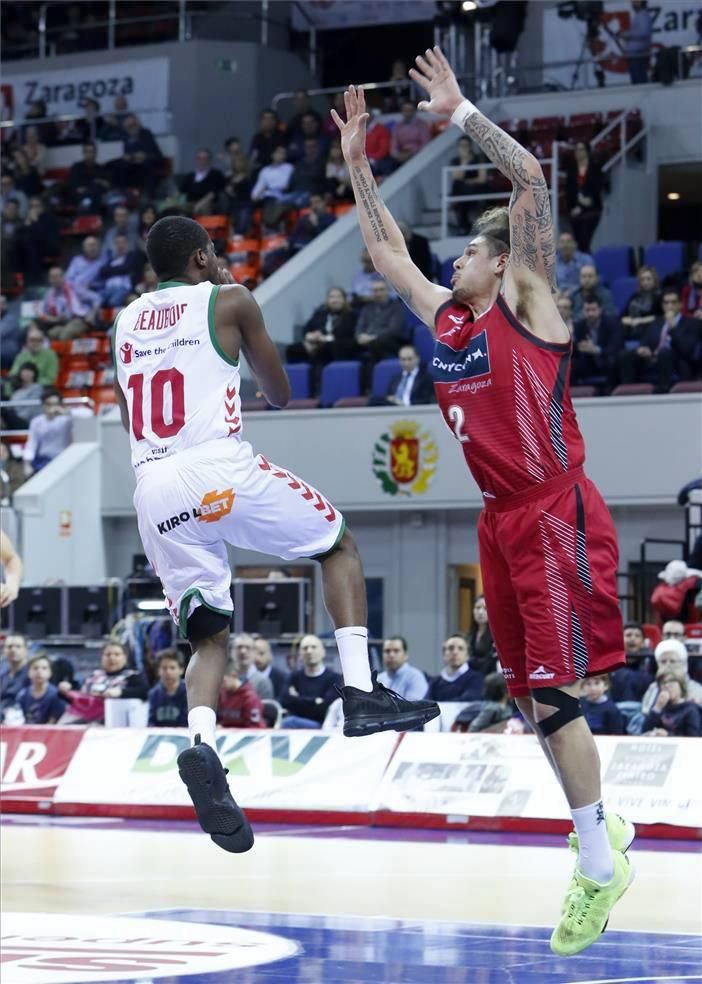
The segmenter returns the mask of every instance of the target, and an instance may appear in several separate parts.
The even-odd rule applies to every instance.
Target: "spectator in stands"
[[[8,443],[4,441],[0,441],[0,471],[5,490],[5,495],[9,496],[11,502],[17,490],[25,481],[22,461],[17,458],[15,452]]]
[[[45,466],[72,443],[72,419],[69,412],[63,405],[62,397],[58,390],[47,387],[43,390],[42,401],[42,413],[31,420],[28,438],[23,450],[24,468],[25,474],[28,478]]]
[[[10,305],[5,295],[0,295],[0,364],[3,369],[7,369],[12,365],[22,346],[24,333],[20,324],[19,308],[21,302],[16,302]]]
[[[654,589],[651,598],[651,604],[661,622],[667,619],[678,619],[685,623],[698,621],[701,615],[695,599],[702,588],[702,571],[689,567],[684,560],[673,560],[668,563],[665,569],[658,574],[658,578],[663,582]]]
[[[128,653],[124,646],[115,640],[110,640],[103,647],[101,654],[101,665],[88,674],[79,691],[72,690],[68,682],[59,683],[58,690],[69,703],[66,723],[77,720],[104,721],[104,702],[105,698],[146,700],[148,696],[148,687],[146,679],[142,673],[128,666]]]
[[[252,201],[261,204],[263,226],[270,230],[275,230],[281,223],[290,208],[285,199],[293,174],[293,165],[286,160],[287,152],[284,145],[280,144],[273,149],[271,163],[261,168],[251,194]]]
[[[139,250],[131,248],[127,233],[118,233],[114,240],[114,253],[103,265],[98,275],[100,304],[107,307],[119,307],[125,304],[128,297],[140,280],[144,265],[144,256]]]
[[[38,128],[34,126],[30,126],[26,128],[23,149],[30,166],[35,169],[39,176],[42,177],[46,171],[47,161],[47,149],[41,142]]]
[[[117,236],[122,235],[127,236],[129,249],[134,249],[137,245],[139,235],[136,216],[124,205],[118,204],[112,209],[112,224],[104,236],[103,245],[104,252],[109,255],[115,255],[115,241]],[[151,223],[156,219],[154,210],[154,218]]]
[[[274,699],[280,702],[286,689],[288,678],[288,674],[283,670],[273,664],[273,654],[271,645],[269,641],[260,636],[254,639],[254,664],[258,673],[267,678],[272,686]]]
[[[682,641],[675,639],[662,640],[657,646],[654,653],[656,668],[656,680],[651,683],[644,694],[642,700],[642,710],[645,715],[650,711],[658,698],[660,691],[660,686],[657,675],[665,671],[673,672],[682,676],[686,684],[688,698],[702,708],[702,685],[689,678],[688,664],[689,656],[686,647]]]
[[[325,166],[326,193],[336,202],[348,201],[353,199],[353,193],[348,168],[343,158],[340,145],[337,141],[330,145]]]
[[[33,285],[43,281],[47,260],[59,256],[61,249],[61,240],[59,223],[53,211],[45,206],[41,198],[37,196],[30,199],[25,221],[17,232],[17,250],[26,285]]]
[[[185,684],[183,680],[183,658],[176,648],[160,650],[156,655],[159,682],[148,693],[149,710],[148,725],[159,727],[187,727],[187,697]]]
[[[381,275],[376,271],[368,250],[363,249],[360,255],[361,267],[356,273],[353,278],[351,286],[351,292],[353,296],[354,302],[365,304],[369,302],[373,299],[373,288],[375,284],[384,281]]]
[[[432,256],[429,240],[425,237],[413,231],[409,225],[405,222],[401,221],[397,223],[404,237],[411,260],[419,269],[424,276],[429,280],[433,280],[434,272],[434,260]]]
[[[648,80],[648,74],[653,32],[653,21],[646,0],[632,0],[632,13],[628,29],[620,34],[623,51],[628,61],[631,84],[645,84]]]
[[[157,170],[162,161],[163,156],[152,132],[141,124],[136,115],[130,113],[124,118],[123,156],[112,163],[113,183],[116,187],[123,188],[134,187],[145,190],[152,196],[158,179]]]
[[[681,296],[682,306],[682,312],[685,317],[694,318],[702,320],[702,261],[697,261],[690,267],[689,282],[683,287]]]
[[[482,696],[484,681],[482,674],[470,668],[468,661],[468,643],[462,634],[453,634],[446,639],[442,646],[442,653],[445,665],[440,675],[431,680],[426,698],[435,701],[464,701],[479,700]]]
[[[579,251],[576,247],[576,240],[570,232],[564,232],[559,235],[556,257],[556,266],[557,284],[560,291],[570,294],[579,287],[579,281],[580,269],[585,265],[593,265],[593,259],[589,254]]]
[[[225,174],[226,181],[224,191],[226,199],[224,208],[231,216],[236,235],[245,235],[250,228],[253,209],[251,202],[251,193],[253,186],[250,161],[242,149],[240,140],[234,136],[226,141],[227,163]]]
[[[599,281],[599,276],[594,264],[584,264],[579,271],[579,287],[570,294],[573,304],[573,316],[576,321],[583,317],[583,306],[586,297],[594,297],[599,301],[605,315],[610,316],[617,316],[617,311],[613,297],[609,289]]]
[[[357,344],[363,357],[374,363],[384,358],[396,355],[402,344],[405,328],[404,308],[399,299],[391,299],[388,284],[382,279],[372,284],[372,299],[361,310],[355,330]]]
[[[344,95],[343,90],[334,94],[330,101],[329,110],[325,115],[322,121],[322,131],[325,136],[331,142],[339,139],[339,132],[333,119],[330,112],[332,108],[337,112],[342,120],[346,121],[346,113]]]
[[[12,151],[13,165],[13,176],[16,188],[21,191],[27,196],[31,196],[41,194],[43,190],[43,184],[40,176],[37,170],[30,162],[24,148],[16,147]]]
[[[489,190],[486,167],[482,167],[478,170],[464,170],[464,166],[477,164],[477,159],[473,144],[469,137],[463,136],[457,142],[456,148],[457,153],[449,162],[453,169],[451,173],[451,196],[459,196],[481,194],[485,193]],[[468,233],[475,218],[482,209],[481,202],[458,202],[453,205],[453,209],[459,233],[464,234]]]
[[[46,103],[43,99],[32,100],[24,115],[25,125],[22,132],[24,141],[24,135],[31,124],[30,121],[36,121],[36,128],[38,129],[40,142],[44,145],[48,147],[54,146],[56,142],[56,127],[54,122],[50,120]]]
[[[97,163],[97,147],[94,141],[86,141],[82,147],[82,160],[74,163],[70,168],[68,180],[68,196],[70,200],[80,207],[82,211],[90,213],[99,211],[103,195],[111,187],[107,168]]]
[[[420,700],[424,698],[427,692],[428,686],[427,680],[423,672],[408,662],[408,644],[404,637],[395,634],[385,639],[383,643],[383,662],[384,670],[378,674],[378,682],[399,694],[406,700]]]
[[[592,159],[589,144],[579,140],[575,145],[573,158],[568,161],[566,176],[566,201],[571,224],[578,249],[585,253],[589,252],[592,238],[601,216],[602,210],[603,177],[600,165]]]
[[[398,353],[400,365],[400,371],[389,379],[386,393],[381,396],[371,396],[369,404],[375,406],[390,405],[405,406],[429,404],[435,401],[432,377],[421,364],[419,356],[414,346],[408,343],[402,345]]]
[[[689,681],[682,673],[663,669],[657,673],[656,684],[659,689],[658,695],[643,723],[643,733],[658,736],[668,736],[677,737],[688,736],[699,737],[702,733],[700,710],[698,706],[688,699]]]
[[[494,727],[511,719],[514,714],[506,683],[501,673],[497,672],[491,672],[484,678],[482,699],[477,701],[471,701],[466,708],[460,711],[455,720],[451,730],[458,731],[467,730],[472,733],[490,730],[494,731],[502,729]]]
[[[630,622],[625,624],[623,637],[626,665],[614,671],[610,677],[610,694],[615,703],[626,702],[640,702],[651,682],[652,677],[647,667],[647,663],[652,654],[650,650],[645,647],[645,639],[643,629],[640,623]]]
[[[625,733],[625,724],[623,716],[616,704],[608,695],[609,679],[607,674],[586,677],[582,682],[581,696],[581,703],[585,717],[592,733],[596,735],[620,735]]]
[[[280,129],[277,114],[271,109],[264,109],[261,114],[259,124],[259,129],[253,136],[249,150],[249,155],[253,168],[258,170],[274,162],[274,152],[278,147],[287,147],[287,137]]]
[[[390,90],[386,90],[386,94],[384,97],[384,111],[387,113],[397,112],[404,104],[407,101],[410,89],[407,65],[403,59],[397,59],[393,61],[388,81],[396,83]]]
[[[248,681],[260,699],[273,699],[273,686],[271,680],[265,675],[260,673],[257,669],[254,661],[255,653],[253,637],[247,633],[240,633],[232,638],[230,645],[230,656],[237,666],[238,674],[242,682]]]
[[[226,728],[256,728],[261,729],[266,727],[263,703],[250,682],[244,676],[235,656],[230,656],[228,667],[223,679],[217,706],[217,721],[220,726]]]
[[[113,113],[106,113],[103,119],[97,135],[99,140],[103,142],[116,141],[121,141],[124,137],[124,121],[128,114],[128,102],[125,95],[120,94],[114,98]]]
[[[65,280],[74,290],[80,301],[87,307],[92,310],[98,305],[100,298],[94,286],[99,277],[103,266],[107,258],[103,250],[100,238],[93,235],[88,235],[83,240],[81,253],[73,256],[65,272]]]
[[[52,671],[51,678],[51,682],[58,688],[59,684],[65,681],[68,682],[72,689],[76,689],[78,685],[75,668],[71,660],[63,654],[59,653],[51,658]]]
[[[3,428],[24,430],[28,427],[31,420],[41,412],[41,403],[43,388],[38,381],[38,369],[32,362],[26,361],[20,367],[15,382],[15,387],[12,391],[8,401],[10,405],[2,408],[0,415]],[[22,406],[28,401],[36,401],[37,406]]]
[[[325,164],[318,138],[305,138],[303,148],[303,155],[294,163],[293,173],[285,200],[291,203],[295,208],[307,208],[311,194],[323,194],[325,187]]]
[[[637,349],[623,351],[619,359],[622,383],[653,382],[657,393],[667,393],[675,379],[690,379],[694,369],[700,334],[699,323],[696,319],[684,318],[681,312],[680,295],[676,289],[665,289],[662,296],[663,318],[652,323],[642,333]]]
[[[339,287],[331,287],[327,294],[326,302],[315,310],[303,329],[302,341],[288,346],[286,354],[289,363],[310,362],[317,378],[322,367],[331,361],[351,357],[355,351],[355,330],[356,318],[350,306],[345,291]]]
[[[29,684],[27,644],[24,635],[13,633],[5,637],[2,662],[0,662],[0,709],[3,713],[7,708],[16,704],[18,696]]]
[[[641,266],[637,273],[637,277],[639,289],[629,300],[626,306],[624,315],[621,320],[625,330],[626,339],[632,339],[641,340],[647,328],[654,323],[656,319],[662,315],[661,295],[658,285],[658,276],[656,270],[650,266]]]
[[[193,215],[206,215],[219,214],[224,210],[223,193],[226,183],[225,175],[218,169],[212,166],[212,155],[210,150],[206,148],[201,148],[196,152],[195,165],[195,170],[185,175],[181,183],[181,190],[184,195]]]
[[[45,335],[36,321],[30,321],[26,329],[24,346],[17,355],[10,370],[10,376],[17,375],[22,365],[29,362],[37,368],[38,374],[38,382],[45,386],[54,385],[58,376],[59,364],[57,355],[49,345]]]
[[[384,176],[392,172],[397,166],[395,160],[390,156],[391,144],[390,132],[380,118],[380,109],[370,109],[370,118],[367,125],[366,146],[366,152],[373,174],[379,176]],[[345,110],[342,106],[342,111],[337,109],[341,118],[345,119]]]
[[[157,289],[158,279],[151,265],[147,263],[143,270],[140,281],[135,285],[134,294],[137,298],[144,293]]]
[[[321,194],[314,193],[309,196],[309,211],[298,219],[290,236],[290,251],[293,256],[311,242],[335,221],[335,216],[327,210],[324,198]]]
[[[556,298],[556,305],[564,323],[569,330],[572,338],[574,334],[573,305],[570,295],[564,293],[559,293]]]
[[[401,106],[401,120],[396,123],[391,136],[391,156],[397,165],[404,163],[425,147],[431,141],[431,132],[427,123],[418,116],[416,105],[412,100],[406,99]]]
[[[30,725],[37,725],[56,724],[63,715],[66,709],[66,703],[61,697],[56,686],[51,683],[52,667],[48,656],[44,654],[38,654],[29,659],[27,665],[29,681],[29,685],[18,694],[17,705],[22,712],[25,724]]]
[[[146,238],[150,229],[157,220],[157,214],[155,206],[150,203],[143,205],[140,211],[139,216],[137,232],[139,245],[144,251]]]
[[[12,174],[4,171],[0,179],[1,199],[3,215],[13,215],[12,221],[17,223],[25,217],[28,206],[28,199],[26,193],[17,187],[15,180]],[[6,207],[13,202],[16,204],[16,211],[6,212]]]
[[[623,345],[623,332],[618,318],[605,314],[599,297],[586,295],[582,308],[582,316],[575,322],[573,339],[574,347],[571,368],[571,382],[575,385],[581,384],[596,377],[605,377],[604,387],[607,393],[615,385],[617,364]]]
[[[322,157],[326,156],[329,144],[329,137],[324,133],[317,114],[308,113],[302,116],[300,134],[295,138],[288,141],[287,147],[289,160],[296,164],[304,156],[306,144],[308,140],[316,141]]]
[[[470,668],[479,672],[485,677],[496,670],[497,664],[497,658],[495,646],[490,627],[485,597],[483,594],[478,594],[475,599],[473,606],[473,619],[468,638]]]
[[[337,696],[336,687],[341,685],[341,677],[324,666],[325,652],[323,643],[316,635],[306,635],[301,641],[299,650],[303,664],[303,669],[292,672],[289,678],[287,687],[281,702],[288,712],[283,724],[285,728],[319,728],[324,720],[328,709]]]
[[[2,284],[8,289],[16,286],[14,276],[19,270],[18,232],[21,226],[21,219],[17,202],[11,199],[3,206],[1,231],[2,237]]]
[[[673,619],[665,622],[662,627],[662,640],[665,641],[672,639],[674,639],[684,643],[685,637],[685,626],[681,621]]]
[[[321,128],[322,121],[320,115],[311,107],[308,94],[305,89],[299,89],[294,92],[293,101],[294,114],[287,124],[287,135],[290,140],[294,140],[301,137],[304,133],[302,123],[305,116],[312,116]]]

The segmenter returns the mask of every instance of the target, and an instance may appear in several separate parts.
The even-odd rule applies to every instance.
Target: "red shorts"
[[[623,627],[617,594],[618,545],[613,520],[597,488],[579,469],[523,492],[497,500],[488,500],[478,523],[481,571],[490,625],[505,679],[512,697],[526,697],[534,688],[564,686],[590,675],[609,672],[624,664]]]

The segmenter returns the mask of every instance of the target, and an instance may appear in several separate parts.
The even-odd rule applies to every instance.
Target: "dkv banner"
[[[220,758],[229,772],[229,780],[238,803],[244,808],[368,812],[376,796],[381,779],[397,741],[395,734],[377,734],[360,741],[318,731],[273,732],[239,730],[220,733],[217,741]],[[55,797],[56,804],[67,803],[102,805],[190,806],[191,802],[177,771],[177,755],[190,744],[187,732],[174,729],[134,729],[112,730],[88,729]]]
[[[389,766],[379,792],[376,809],[400,813],[443,814],[457,822],[472,816],[547,819],[569,819],[566,800],[534,736],[424,733],[407,733]],[[596,739],[602,763],[603,795],[608,810],[621,812],[634,822],[702,827],[702,786],[693,780],[702,759],[702,738],[600,737]]]

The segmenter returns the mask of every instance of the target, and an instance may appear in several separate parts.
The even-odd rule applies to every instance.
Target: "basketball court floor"
[[[574,862],[561,837],[259,824],[254,850],[239,857],[218,850],[195,824],[6,816],[2,819],[2,984],[69,984],[98,981],[185,984],[352,984],[371,981],[384,984],[609,984],[702,981],[702,843],[636,840],[631,855],[637,870],[636,880],[616,909],[602,940],[575,958],[563,959],[552,956],[547,945]]]

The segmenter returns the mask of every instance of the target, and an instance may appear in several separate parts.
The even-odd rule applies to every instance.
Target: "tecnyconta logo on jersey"
[[[416,421],[401,420],[391,426],[390,430],[379,437],[374,446],[372,463],[373,473],[380,482],[383,490],[387,495],[408,497],[425,494],[430,482],[437,469],[438,451],[437,445],[429,432],[420,430],[420,426]]]

